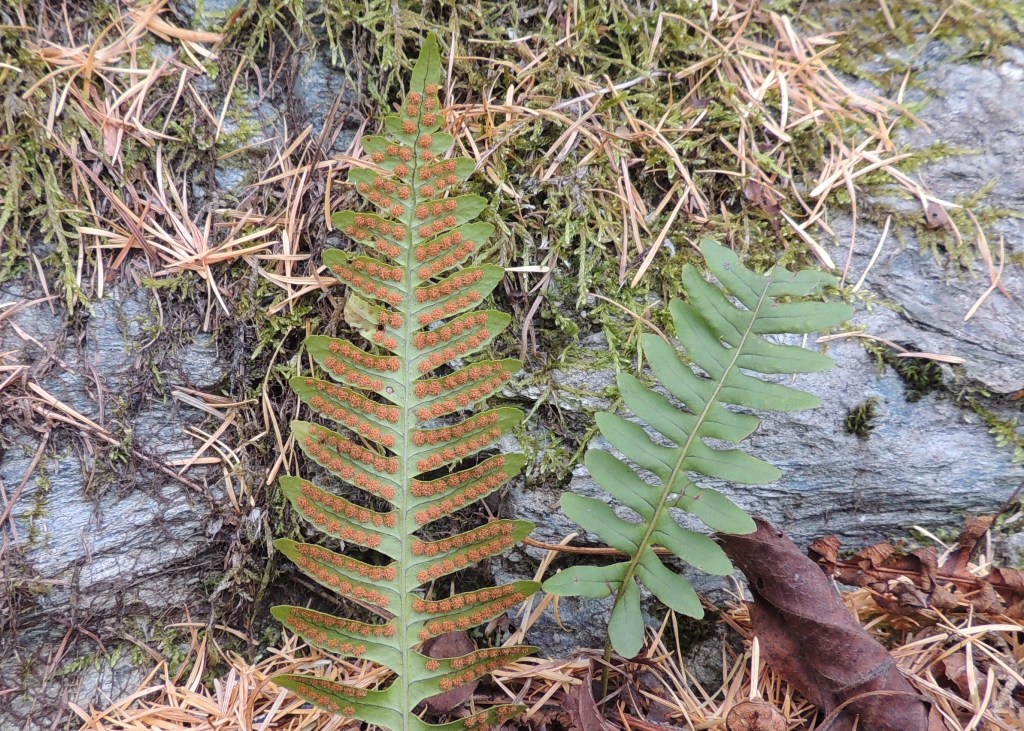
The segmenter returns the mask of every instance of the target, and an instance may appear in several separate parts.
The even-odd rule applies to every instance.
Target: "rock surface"
[[[39,392],[29,390],[6,401],[0,433],[0,482],[8,500],[25,483],[6,524],[3,575],[7,584],[0,619],[0,676],[23,679],[27,694],[5,695],[0,711],[3,722],[28,730],[30,721],[42,722],[70,698],[82,703],[98,702],[118,684],[127,688],[140,677],[123,658],[110,667],[102,638],[132,634],[143,640],[171,614],[195,602],[204,581],[220,569],[208,525],[225,501],[222,491],[202,485],[205,468],[192,469],[185,483],[153,468],[157,460],[189,459],[198,445],[183,429],[202,420],[202,415],[150,390],[143,355],[152,321],[147,290],[115,288],[91,307],[87,323],[78,331],[70,328],[42,302],[26,305],[9,318],[0,332],[0,351],[8,354],[7,362],[26,365],[22,376],[111,435],[116,443],[106,443],[98,432],[70,430],[59,418],[63,412],[39,399]],[[209,387],[226,372],[209,339],[201,336],[182,346],[162,370],[170,375],[169,386]],[[18,285],[0,287],[0,302],[31,302],[42,293]],[[78,662],[91,670],[70,679],[76,690],[54,677],[55,661],[65,668]]]

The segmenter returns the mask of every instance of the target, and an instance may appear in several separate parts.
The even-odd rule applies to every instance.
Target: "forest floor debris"
[[[138,690],[103,709],[73,707],[82,721],[81,731],[150,731],[154,729],[240,731],[337,731],[357,728],[349,721],[311,706],[274,685],[270,679],[275,674],[300,670],[370,688],[386,679],[378,669],[325,655],[290,636],[255,662],[221,650],[213,638],[218,632],[238,633],[223,627],[207,634],[205,625],[192,625],[192,646],[185,662],[173,669],[161,661]],[[944,731],[1014,731],[1024,725],[1024,680],[1019,669],[1024,661],[1024,624],[1004,616],[962,611],[944,613],[926,610],[913,617],[890,614],[876,602],[871,591],[863,588],[843,594],[844,603],[868,633],[886,645],[895,662],[915,690],[936,709]],[[747,606],[737,602],[722,619],[743,640],[740,652],[728,638],[721,646],[724,683],[718,688],[705,688],[694,678],[672,640],[671,620],[667,620],[640,656],[630,661],[613,660],[609,697],[601,708],[601,721],[609,730],[726,729],[726,719],[739,706],[755,700],[770,705],[785,721],[784,731],[826,731],[826,719],[783,678],[765,666],[763,650],[754,635]],[[552,731],[585,728],[597,718],[593,682],[601,667],[599,650],[563,660],[528,658],[499,672],[479,687],[474,703],[486,705],[515,699],[528,707],[528,714],[513,728]],[[221,670],[211,679],[209,668],[216,664]]]

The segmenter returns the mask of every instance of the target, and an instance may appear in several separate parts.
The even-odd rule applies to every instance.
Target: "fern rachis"
[[[431,35],[421,51],[401,113],[384,119],[390,137],[363,138],[372,166],[354,169],[350,176],[359,192],[382,212],[335,214],[337,228],[384,259],[332,250],[324,253],[325,264],[350,290],[345,316],[375,348],[370,351],[346,339],[311,336],[306,349],[334,382],[300,376],[291,382],[302,401],[322,416],[344,426],[344,434],[310,422],[293,422],[292,433],[307,456],[365,496],[357,503],[295,477],[281,478],[281,488],[299,514],[331,537],[378,552],[380,562],[366,562],[314,545],[281,540],[274,545],[316,581],[373,609],[386,620],[374,623],[343,619],[298,607],[274,607],[273,615],[307,641],[335,653],[368,659],[392,669],[394,677],[388,688],[372,690],[302,675],[278,676],[274,681],[324,708],[394,731],[477,728],[502,723],[522,709],[516,705],[497,706],[438,727],[414,715],[422,700],[470,682],[533,650],[523,646],[482,649],[457,658],[432,658],[418,651],[422,642],[449,632],[469,629],[498,616],[539,588],[533,581],[439,597],[428,596],[435,580],[510,548],[533,529],[526,521],[497,520],[441,540],[427,540],[422,533],[428,525],[493,492],[523,467],[523,455],[497,455],[468,466],[460,462],[489,449],[523,417],[517,408],[490,409],[464,419],[456,415],[500,390],[521,364],[511,359],[466,363],[442,376],[434,371],[483,349],[511,320],[496,311],[472,312],[501,279],[504,270],[493,265],[463,267],[494,229],[490,224],[471,222],[487,205],[480,196],[449,196],[447,192],[473,172],[471,159],[444,159],[453,138],[439,129],[443,120],[437,96],[441,70],[436,40]],[[383,511],[366,507],[374,499],[391,507]]]
[[[765,484],[781,475],[775,467],[736,448],[719,449],[704,442],[709,439],[739,444],[760,425],[757,417],[725,408],[730,404],[750,409],[784,411],[812,408],[819,403],[814,396],[748,374],[797,374],[827,369],[833,364],[827,357],[801,348],[772,343],[761,336],[778,333],[809,333],[847,320],[852,311],[844,304],[807,301],[779,302],[779,298],[800,298],[817,292],[835,281],[828,275],[811,271],[792,274],[779,267],[762,277],[747,269],[731,251],[711,242],[703,242],[702,251],[721,288],[705,281],[693,267],[684,268],[683,280],[689,301],[673,301],[670,306],[677,337],[693,361],[709,377],[703,378],[682,362],[673,344],[653,335],[644,335],[643,346],[658,382],[684,407],[680,408],[633,376],[622,372],[617,379],[621,395],[632,412],[675,446],[664,446],[652,440],[642,426],[608,412],[596,416],[601,433],[634,465],[655,475],[658,484],[650,485],[630,464],[603,450],[589,450],[585,461],[592,475],[605,490],[640,517],[640,523],[620,518],[604,501],[566,493],[561,500],[565,514],[629,556],[626,561],[603,567],[581,566],[569,568],[545,582],[544,590],[558,595],[615,596],[608,628],[611,645],[623,656],[633,657],[642,647],[644,626],[640,606],[640,583],[672,610],[700,618],[703,613],[698,597],[688,583],[667,568],[653,549],[660,546],[708,573],[727,574],[733,569],[727,557],[709,537],[682,528],[669,513],[675,507],[694,514],[715,531],[746,534],[755,528],[750,517],[718,492],[698,486],[691,476],[701,475],[746,484]]]

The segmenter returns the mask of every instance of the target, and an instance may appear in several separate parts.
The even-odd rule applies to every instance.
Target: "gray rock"
[[[2,558],[6,592],[0,603],[0,674],[18,681],[7,686],[17,691],[0,699],[0,720],[0,728],[33,728],[66,712],[66,703],[108,703],[117,689],[127,690],[138,678],[127,658],[107,656],[106,644],[124,639],[124,617],[138,622],[192,605],[201,617],[203,584],[218,575],[221,561],[209,560],[214,538],[205,529],[225,500],[219,489],[190,487],[153,468],[155,461],[190,458],[198,443],[184,433],[185,426],[202,422],[203,415],[191,409],[180,409],[145,385],[147,344],[153,324],[145,289],[113,287],[105,298],[93,305],[79,337],[42,303],[18,310],[0,332],[0,352],[8,352],[8,362],[25,364],[33,382],[73,409],[107,429],[120,444],[113,447],[94,437],[84,438],[59,423],[24,411],[32,394],[7,401],[0,432],[0,481],[9,499],[26,478],[45,431],[50,435],[44,454],[12,508],[13,530],[5,523],[5,546]],[[208,385],[226,372],[209,339],[201,338],[182,348],[176,359],[188,367],[168,375],[171,382]],[[38,295],[22,286],[0,288],[0,301],[29,301]],[[60,651],[60,667],[78,669],[56,678],[51,664]],[[206,468],[193,468],[187,478],[201,486]]]

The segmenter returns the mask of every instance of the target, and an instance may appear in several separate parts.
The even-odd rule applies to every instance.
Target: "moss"
[[[873,421],[877,416],[877,399],[871,398],[847,411],[844,421],[844,429],[846,433],[864,439],[868,438],[874,427]]]
[[[865,341],[865,347],[876,359],[880,367],[890,366],[903,383],[908,402],[915,402],[934,392],[946,389],[941,366],[935,361],[924,359],[900,357],[897,351],[885,345],[870,341]],[[900,344],[907,351],[917,351],[916,347],[912,345]]]

